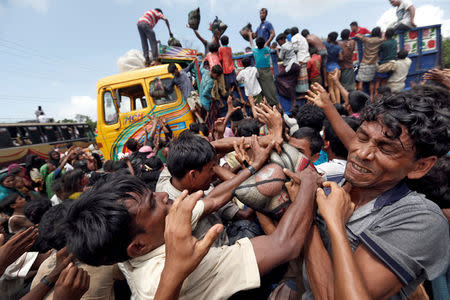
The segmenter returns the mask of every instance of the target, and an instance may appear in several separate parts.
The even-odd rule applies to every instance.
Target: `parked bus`
[[[40,158],[47,159],[50,151],[57,148],[62,151],[66,151],[68,143],[82,147],[86,147],[95,142],[95,137],[89,125],[84,123],[26,123],[0,124],[0,169],[6,167],[12,163],[24,163],[27,155],[32,154],[37,154]]]

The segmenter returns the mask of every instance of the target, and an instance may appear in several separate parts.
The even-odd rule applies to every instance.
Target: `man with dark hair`
[[[355,21],[352,21],[354,22],[350,23],[351,32],[349,33],[350,37],[354,37],[358,34],[366,35],[364,34],[370,34],[370,31],[367,29],[358,25],[359,24]]]
[[[301,33],[301,34],[307,41],[310,47],[313,47],[317,49],[319,55],[321,56],[322,60],[322,78],[326,84],[326,81],[324,76],[326,73],[326,68],[328,57],[328,53],[325,45],[322,39],[316,35],[310,33],[308,29],[303,29]]]
[[[408,50],[403,49],[398,52],[397,58],[398,58],[395,62],[396,66],[395,70],[390,77],[387,82],[387,86],[391,89],[392,92],[399,92],[403,90],[405,86],[405,82],[411,66],[412,62],[408,55]]]
[[[447,268],[450,253],[449,245],[448,222],[437,205],[426,199],[424,195],[409,190],[405,183],[405,179],[417,179],[422,177],[431,169],[438,159],[450,150],[450,116],[449,94],[445,97],[437,97],[424,86],[415,87],[410,90],[382,98],[367,106],[361,116],[362,124],[355,133],[338,114],[324,89],[315,85],[309,99],[324,110],[337,135],[348,150],[345,180],[351,184],[344,189],[333,183],[325,185],[331,188],[331,194],[327,197],[319,190],[317,200],[320,213],[325,220],[316,223],[313,227],[311,242],[305,246],[305,258],[309,284],[304,299],[312,299],[311,287],[316,298],[331,292],[343,299],[353,299],[354,292],[367,298],[406,299],[426,279],[431,280],[443,273]],[[332,248],[334,253],[326,252]]]
[[[165,260],[164,240],[165,220],[172,202],[166,193],[152,193],[138,178],[127,176],[116,176],[110,181],[85,192],[72,206],[67,217],[67,233],[71,238],[68,242],[68,249],[78,258],[93,265],[110,264],[121,262],[120,267],[126,277],[132,291],[132,298],[154,298],[159,281],[163,283],[168,279],[161,275]],[[275,267],[297,257],[306,238],[305,231],[310,227],[314,206],[313,199],[317,184],[317,175],[309,168],[302,173],[296,174],[287,172],[300,187],[296,198],[284,214],[278,226],[271,235],[258,237],[251,240],[246,238],[238,240],[233,246],[211,248],[200,264],[187,279],[181,289],[180,295],[181,299],[227,299],[237,291],[254,288],[260,286],[260,276]],[[264,149],[259,146],[257,139],[252,137],[252,164],[233,178],[221,184],[202,200],[198,200],[192,212],[191,225],[195,228],[199,219],[215,210],[231,198],[233,190],[256,170],[263,166],[273,146]],[[208,168],[202,171],[192,170],[188,171],[191,182],[193,177],[200,180],[203,172],[209,173]],[[206,160],[209,156],[205,153],[200,155]],[[305,212],[306,216],[301,216],[298,212]]]
[[[290,31],[292,36],[291,41],[294,49],[297,55],[297,60],[300,67],[300,71],[296,87],[296,92],[302,94],[306,93],[309,88],[308,74],[307,63],[310,58],[309,49],[309,45],[305,38],[299,33],[299,29],[296,27],[292,27]]]
[[[297,149],[302,153],[310,160],[315,163],[320,156],[320,152],[323,146],[323,141],[319,133],[312,128],[308,127],[301,127],[289,138],[289,144]]]
[[[417,26],[414,22],[415,12],[415,8],[410,0],[390,0],[391,5],[396,8],[397,22],[393,23],[392,26],[395,31],[401,30],[402,31],[407,31]]]
[[[291,42],[286,40],[286,35],[282,33],[277,36],[276,40],[280,47],[280,49],[277,48],[278,57],[283,63],[283,68],[276,77],[276,84],[279,94],[291,100],[292,104],[290,105],[295,106],[296,102],[296,91],[295,89],[300,71],[300,68],[294,48]]]
[[[310,105],[308,104],[300,107],[295,117],[297,121],[299,127],[309,127],[313,129],[317,132],[319,132],[322,130],[323,122],[325,118],[325,116],[322,111],[321,109],[314,105]]]
[[[264,38],[265,42],[265,47],[269,45],[274,38],[275,36],[275,31],[271,23],[267,21],[266,20],[268,14],[268,10],[265,8],[261,8],[260,11],[260,18],[261,22],[259,26],[257,28],[255,33],[253,33],[253,38],[260,37]]]
[[[240,87],[239,86],[236,79],[236,75],[233,58],[232,52],[232,48],[228,46],[229,42],[229,36],[223,35],[220,40],[222,45],[223,46],[219,48],[218,53],[219,59],[223,69],[224,75],[225,84],[228,94],[231,90],[233,86],[238,93],[240,98],[242,106],[245,104]]]
[[[324,180],[329,181],[339,182],[343,179],[344,175],[345,169],[347,162],[348,151],[347,150],[338,137],[332,127],[329,121],[325,120],[324,124],[323,137],[324,146],[322,147],[327,154],[329,161],[315,166],[317,171],[323,175]],[[356,131],[359,127],[360,121],[352,117],[345,117],[344,120],[352,129]]]
[[[342,54],[342,59],[339,63],[341,70],[340,82],[344,87],[347,91],[351,91],[355,90],[355,76],[353,66],[353,54],[355,47],[356,42],[352,39],[349,39],[350,33],[349,29],[344,29],[341,33],[341,41],[338,41],[338,43],[342,49],[343,53]]]
[[[152,10],[148,10],[138,21],[137,25],[140,37],[143,50],[143,54],[146,62],[145,61],[146,66],[150,66],[150,62],[148,44],[147,40],[149,40],[151,48],[152,54],[152,61],[151,65],[156,65],[158,62],[158,48],[155,33],[153,29],[157,22],[161,19],[165,21],[168,29],[170,37],[173,37],[170,27],[168,19],[164,16],[161,9],[156,8]]]
[[[174,87],[176,84],[181,91],[183,96],[186,100],[190,97],[193,90],[192,82],[188,75],[194,66],[197,60],[194,60],[185,68],[180,71],[174,63],[170,63],[168,66],[168,72],[174,76],[167,87],[165,88],[168,93],[173,92]]]
[[[393,39],[395,32],[393,28],[388,28],[386,31],[384,36],[385,40],[380,46],[378,68],[376,75],[375,96],[376,98],[378,95],[377,89],[381,86],[385,86],[389,77],[391,76],[392,72],[393,66],[397,57],[397,40]],[[390,69],[387,73],[382,69]]]

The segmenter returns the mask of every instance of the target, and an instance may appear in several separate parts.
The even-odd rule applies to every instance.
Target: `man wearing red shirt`
[[[229,37],[223,35],[220,40],[222,45],[219,49],[218,56],[223,69],[226,87],[228,93],[233,85],[237,91],[239,95],[241,100],[241,104],[244,104],[244,100],[240,89],[238,84],[236,80],[236,76],[234,64],[232,56],[232,49],[228,46],[229,42]]]
[[[358,23],[355,21],[354,21],[350,24],[351,30],[350,37],[352,38],[356,36],[357,34],[361,34],[363,35],[372,33],[369,30],[363,27],[358,26]]]

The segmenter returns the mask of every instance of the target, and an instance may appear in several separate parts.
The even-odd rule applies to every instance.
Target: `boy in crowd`
[[[259,73],[257,67],[251,66],[251,62],[250,58],[246,57],[241,61],[245,69],[241,70],[237,76],[237,82],[243,82],[244,84],[245,93],[247,97],[251,96],[255,98],[255,103],[258,104],[262,102],[262,93],[261,95],[262,90],[260,85],[258,81]]]
[[[226,88],[228,94],[233,86],[237,91],[239,95],[242,104],[245,103],[239,86],[236,81],[236,74],[233,60],[232,55],[232,51],[231,47],[228,47],[229,41],[228,36],[223,35],[220,40],[222,45],[219,49],[218,53],[219,59],[223,69]]]
[[[376,73],[379,54],[379,49],[384,40],[383,40],[381,31],[380,27],[375,27],[371,33],[371,37],[367,37],[363,35],[356,35],[356,38],[362,40],[364,47],[364,51],[363,58],[360,65],[356,79],[358,82],[358,89],[362,92],[364,83],[370,83],[370,96],[372,100],[374,98],[375,88],[375,83],[373,82]]]
[[[338,41],[338,43],[342,49],[343,53],[341,62],[339,60],[339,65],[341,69],[341,73],[340,80],[341,83],[347,91],[351,91],[355,90],[355,77],[353,67],[353,54],[355,47],[356,42],[352,39],[349,39],[350,32],[347,28],[341,31],[341,41]]]
[[[309,88],[308,78],[307,63],[310,58],[308,41],[307,43],[306,39],[299,33],[298,27],[293,27],[289,30],[292,36],[291,41],[293,45],[295,51],[297,55],[297,60],[299,64],[300,71],[296,87],[296,93],[305,94]]]
[[[155,33],[153,29],[157,22],[161,19],[165,21],[171,38],[173,35],[171,31],[168,19],[164,16],[162,10],[158,8],[152,10],[148,10],[138,21],[137,25],[140,37],[143,50],[143,54],[145,58],[145,64],[147,67],[151,65],[155,65],[159,63],[158,58],[158,48],[157,41]],[[152,54],[152,62],[150,62],[148,44],[147,40],[149,40],[151,48]]]
[[[212,98],[219,102],[219,108],[222,108],[224,106],[220,98],[226,96],[226,88],[222,65],[221,65],[218,52],[219,50],[219,44],[213,43],[209,45],[209,52],[206,56],[205,60],[209,62],[209,64],[211,71],[211,75],[214,79],[214,84],[212,90]]]
[[[378,61],[379,68],[383,68],[383,66],[388,66],[384,64],[393,64],[397,57],[397,41],[393,37],[395,32],[392,28],[388,28],[385,33],[385,41],[381,44],[379,54],[379,63]],[[392,75],[392,71],[381,73],[377,71],[376,76],[375,97],[377,97],[378,93],[377,91],[380,86],[386,85],[388,78]]]
[[[327,50],[324,43],[321,38],[320,38],[316,35],[310,33],[308,29],[303,29],[305,30],[302,30],[301,34],[307,41],[310,47],[314,47],[316,48],[319,55],[321,56],[322,60],[322,79],[324,80],[325,86],[327,86],[326,77],[325,79],[327,61],[328,55]]]
[[[398,60],[395,61],[396,66],[395,70],[390,77],[387,82],[387,86],[391,88],[391,92],[398,92],[403,90],[405,86],[405,82],[412,62],[408,55],[408,51],[403,49],[398,52]]]
[[[321,70],[322,60],[321,56],[318,53],[317,49],[314,47],[310,47],[309,50],[311,58],[308,61],[307,65],[309,80],[310,84],[317,83],[321,84],[322,82]]]
[[[276,77],[276,85],[280,94],[281,95],[291,100],[293,107],[296,103],[296,93],[295,89],[300,69],[297,59],[297,56],[293,47],[292,43],[287,41],[285,34],[279,34],[276,39],[281,49],[277,49],[278,56],[283,62],[283,68]]]
[[[353,23],[350,23],[351,32],[349,34],[350,37],[352,38],[359,34],[365,35],[366,34],[370,34],[370,31],[367,29],[358,25],[359,24],[355,21],[351,22]]]
[[[249,40],[252,47],[253,55],[255,62],[256,67],[258,70],[258,81],[262,90],[262,93],[268,102],[269,106],[278,105],[278,101],[276,88],[271,68],[271,49],[265,45],[265,41],[263,37],[258,37],[255,42],[257,47],[255,49],[253,38],[251,34],[249,34]]]
[[[323,146],[323,141],[320,135],[317,131],[312,128],[308,127],[301,127],[289,138],[289,144],[294,147],[306,156],[313,163],[317,161],[320,156],[321,151]]]

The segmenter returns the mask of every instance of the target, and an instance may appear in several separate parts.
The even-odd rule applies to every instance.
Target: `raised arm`
[[[170,37],[173,37],[173,33],[171,32],[170,25],[168,20],[164,15],[162,18],[165,22],[169,32]]]
[[[250,32],[248,34],[250,44],[253,49],[254,47],[253,34],[254,33]]]
[[[338,137],[343,144],[348,149],[353,139],[356,135],[355,131],[348,125],[340,115],[332,103],[328,94],[320,84],[316,83],[311,86],[311,90],[308,91],[307,99],[315,104],[323,110],[327,118],[330,122]]]
[[[200,34],[199,34],[197,30],[193,29],[190,27],[188,26],[190,25],[186,25],[187,27],[192,29],[197,38],[201,41],[201,42],[206,48],[207,42]]]
[[[340,92],[345,104],[349,104],[349,93],[341,83],[339,79],[338,74],[336,71],[335,73],[330,75],[331,78],[334,83],[338,88]]]

